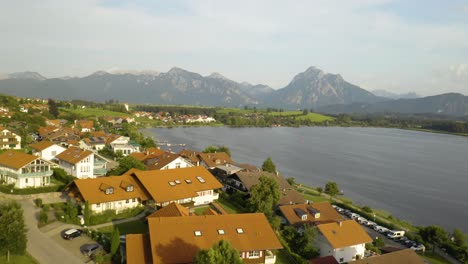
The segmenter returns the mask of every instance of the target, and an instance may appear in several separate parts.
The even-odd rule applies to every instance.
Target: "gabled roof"
[[[93,120],[80,120],[78,121],[77,122],[77,126],[78,124],[81,128],[85,128],[92,129],[94,127],[94,123]]]
[[[146,164],[149,170],[159,170],[165,167],[165,166],[178,159],[180,159],[183,161],[184,161],[182,157],[181,157],[177,154],[170,153],[166,153],[164,154],[149,160],[147,160]]]
[[[189,216],[190,214],[189,209],[177,203],[172,202],[168,205],[164,207],[149,215],[148,217],[172,217],[185,216]]]
[[[318,228],[321,233],[327,240],[331,246],[335,249],[342,248],[365,243],[369,243],[373,241],[372,239],[360,225],[356,221],[352,220],[345,220],[347,221],[336,222],[318,225]]]
[[[123,136],[119,135],[113,134],[108,134],[110,135],[107,135],[106,142],[106,144],[110,144],[114,141]]]
[[[198,196],[197,192],[222,188],[222,184],[207,170],[203,167],[199,166],[197,167],[192,167],[167,170],[156,170],[144,171],[134,170],[133,173],[146,189],[156,203],[158,203],[179,200]]]
[[[39,157],[22,152],[13,150],[7,150],[7,151],[1,154],[0,155],[0,166],[2,166],[12,168],[17,170],[29,164],[33,161],[37,159],[39,159]]]
[[[56,144],[52,142],[47,140],[43,140],[36,143],[30,145],[31,148],[35,150],[40,151],[44,150]]]
[[[282,189],[284,190],[280,190],[280,199],[278,203],[279,205],[296,204],[305,204],[307,201],[302,194],[293,189]]]
[[[239,214],[217,215],[171,217],[148,218],[148,223],[153,263],[192,263],[194,257],[200,249],[212,248],[213,244],[221,240],[228,240],[234,248],[242,252],[254,250],[277,249],[283,248],[266,218],[264,214],[258,213],[251,214]]]
[[[294,226],[299,227],[305,224],[321,224],[333,222],[343,221],[344,219],[331,205],[329,202],[318,202],[310,204],[302,204],[284,205],[278,206],[283,215],[287,219],[288,223]],[[299,209],[307,213],[307,220],[302,220],[296,212],[295,209]],[[317,218],[313,217],[317,215],[311,214],[309,207],[320,212],[320,216]]]
[[[147,151],[143,152],[134,152],[129,155],[131,156],[138,160],[142,162],[144,162],[147,160],[156,158],[166,153],[166,152],[160,149],[154,148],[149,148]]]
[[[421,264],[425,263],[422,258],[411,249],[405,249],[386,254],[374,256],[367,258],[359,260],[348,262],[351,264],[392,264],[396,263],[401,264]]]
[[[121,176],[113,176],[83,179],[77,179],[69,187],[72,191],[76,191],[75,195],[80,199],[87,201],[91,204],[125,200],[134,198],[138,198],[143,201],[149,200],[149,196],[139,182],[129,175],[123,175]],[[106,194],[106,188],[112,188],[113,194]],[[133,191],[128,191],[126,189],[129,185],[133,185]],[[72,190],[75,186],[78,190]]]
[[[151,247],[150,243],[149,236],[144,234],[126,234],[126,259],[127,264],[144,264],[153,263],[151,253]]]
[[[97,145],[105,145],[106,141],[106,138],[104,137],[90,137],[88,138],[84,138],[83,140],[86,144],[90,146]]]
[[[232,164],[234,163],[226,152],[218,152],[216,153],[199,153],[198,155],[201,161],[202,161],[210,168],[212,168],[221,165],[228,164]]]
[[[72,146],[67,149],[55,157],[58,159],[67,162],[71,164],[75,164],[79,162],[89,156],[93,154],[93,152],[89,150],[84,150],[77,147]]]
[[[200,158],[198,156],[199,152],[198,152],[191,150],[185,149],[181,151],[180,150],[179,155],[189,160],[195,165],[199,162],[200,162]]]

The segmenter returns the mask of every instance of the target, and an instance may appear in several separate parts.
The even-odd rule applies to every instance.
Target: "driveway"
[[[68,251],[59,244],[61,241],[57,241],[40,231],[37,226],[37,220],[36,216],[40,210],[34,206],[33,200],[20,200],[19,202],[22,206],[24,213],[25,223],[28,230],[27,235],[28,241],[27,250],[40,264],[61,263],[65,262],[68,264],[82,264],[85,262],[74,254]],[[71,241],[63,241],[64,243]]]

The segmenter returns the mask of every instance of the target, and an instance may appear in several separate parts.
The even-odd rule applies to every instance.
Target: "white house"
[[[151,159],[146,160],[145,163],[149,170],[160,170],[173,169],[182,168],[193,167],[193,164],[184,158],[177,154],[169,153],[167,152],[163,154]]]
[[[59,166],[65,170],[69,174],[80,179],[87,178],[94,178],[94,153],[89,150],[84,150],[77,147],[70,147],[64,151],[56,156]]]
[[[108,136],[107,144],[109,144],[114,153],[121,152],[123,156],[126,156],[130,154],[135,152],[139,152],[139,145],[131,142],[129,137],[121,136],[117,135],[113,135],[109,137]]]
[[[81,203],[88,202],[92,211],[96,213],[100,213],[109,210],[115,210],[117,213],[123,210],[136,207],[141,206],[143,202],[149,199],[149,198],[145,190],[133,176],[125,175],[117,176],[101,177],[92,179],[82,179],[76,180],[66,188],[70,196],[76,199],[77,202]]]
[[[317,237],[317,244],[320,250],[320,257],[328,256],[332,256],[340,263],[344,263],[364,258],[365,248],[365,244],[373,241],[371,237],[366,232],[356,221],[352,220],[343,221],[317,225],[320,234]]]
[[[33,155],[41,157],[43,159],[50,161],[54,159],[59,154],[66,150],[66,148],[65,148],[47,140],[43,140],[31,145]]]
[[[21,147],[21,137],[5,128],[1,126],[0,127],[0,148],[3,149],[20,149]]]
[[[14,184],[14,188],[40,187],[50,185],[50,178],[53,173],[51,169],[51,163],[36,156],[13,150],[8,150],[0,155],[0,179],[6,184]]]

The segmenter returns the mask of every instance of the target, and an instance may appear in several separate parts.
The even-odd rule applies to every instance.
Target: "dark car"
[[[80,247],[80,249],[81,253],[87,256],[91,256],[97,252],[100,252],[98,251],[102,250],[102,246],[100,244],[94,243],[92,244],[85,244]]]
[[[81,236],[82,232],[82,230],[78,229],[67,229],[62,232],[62,238],[68,240],[72,240],[74,238]]]

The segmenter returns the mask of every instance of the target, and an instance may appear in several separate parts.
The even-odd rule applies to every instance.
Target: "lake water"
[[[174,144],[186,144],[185,148],[201,151],[208,145],[224,145],[230,148],[233,160],[239,163],[249,163],[260,167],[266,157],[271,156],[278,170],[287,177],[295,177],[297,182],[313,186],[324,186],[327,181],[336,181],[347,197],[351,198],[355,203],[389,211],[394,216],[418,225],[438,224],[450,231],[456,227],[468,233],[468,138],[457,136],[394,129],[374,128],[310,127],[294,128],[240,128],[218,127],[193,127],[189,128],[154,128],[141,130],[145,135],[153,135],[157,141],[167,141]]]

